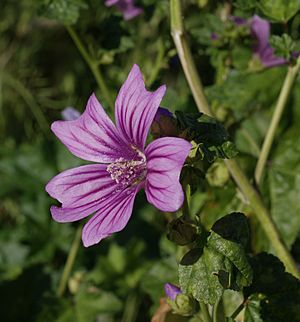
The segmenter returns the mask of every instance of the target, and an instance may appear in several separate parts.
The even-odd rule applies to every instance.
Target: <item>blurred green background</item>
[[[197,111],[181,69],[170,34],[168,1],[142,0],[135,3],[145,10],[142,15],[130,21],[124,21],[120,12],[113,8],[107,8],[101,0],[1,0],[0,9],[0,278],[1,322],[35,322],[148,321],[159,305],[159,300],[163,295],[163,285],[167,282],[177,283],[177,261],[183,251],[166,239],[166,223],[170,219],[145,202],[143,192],[137,197],[131,221],[123,231],[103,241],[99,245],[86,249],[80,244],[64,297],[56,297],[59,281],[79,223],[61,224],[52,221],[49,206],[54,203],[44,190],[45,184],[60,171],[80,165],[82,161],[72,156],[50,131],[51,122],[61,118],[61,110],[70,105],[82,112],[90,94],[95,91],[99,100],[111,115],[109,103],[89,67],[76,47],[65,25],[69,24],[97,65],[108,90],[110,100],[114,100],[133,63],[140,65],[149,89],[154,89],[162,83],[166,83],[168,89],[162,105],[172,110]],[[251,41],[248,35],[240,35],[233,32],[234,28],[221,19],[223,13],[250,17],[258,9],[254,7],[226,6],[231,1],[185,1],[186,24],[196,62],[204,83],[208,97],[219,119],[224,122],[237,145],[240,160],[246,172],[252,176],[259,150],[269,122],[270,116],[286,71],[286,66],[262,71],[253,71],[248,68],[251,57]],[[299,202],[300,184],[300,127],[299,79],[297,81],[279,130],[263,184],[262,192],[286,241],[291,248],[300,230],[300,206]],[[217,185],[212,179],[199,186],[192,199],[192,211],[200,216],[208,229],[218,218],[232,211],[244,210],[250,216],[250,210],[244,207],[233,183],[229,180]],[[276,23],[271,30],[278,35],[287,30],[298,46],[300,17],[296,15],[287,25]],[[270,249],[267,241],[255,220],[251,218],[254,252]],[[211,41],[211,32],[227,32],[228,41],[219,45]]]

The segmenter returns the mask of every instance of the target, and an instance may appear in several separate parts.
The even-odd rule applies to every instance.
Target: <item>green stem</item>
[[[281,238],[277,228],[263,202],[259,194],[250,183],[248,179],[238,165],[234,160],[224,160],[233,178],[243,194],[246,198],[252,208],[264,230],[270,242],[276,251],[277,255],[280,259],[285,265],[287,270],[295,276],[300,278],[300,273],[292,257]]]
[[[123,322],[132,322],[136,321],[137,316],[138,312],[138,308],[140,303],[140,301],[139,297],[137,293],[130,293],[127,298],[126,300],[125,307],[122,319]]]
[[[219,321],[218,320],[218,309],[220,302],[222,299],[222,297],[219,297],[219,298],[215,304],[213,308],[213,322],[221,322]]]
[[[57,294],[60,297],[62,297],[65,291],[68,280],[74,264],[78,251],[81,239],[82,225],[80,225],[77,229],[74,240],[73,241],[68,255],[58,287]]]
[[[258,157],[261,153],[260,148],[249,132],[245,129],[241,129],[241,133],[248,142],[251,145],[253,150]]]
[[[190,212],[189,204],[188,191],[188,185],[185,186],[187,187],[184,187],[183,191],[184,195],[184,199],[182,207],[182,213],[184,218],[189,219],[191,215]]]
[[[202,112],[208,115],[212,115],[208,103],[204,94],[202,83],[199,77],[185,34],[182,19],[181,0],[170,0],[171,24],[171,32],[185,75],[197,105]]]
[[[285,245],[281,239],[277,229],[273,221],[260,196],[254,187],[250,183],[248,179],[235,160],[225,160],[225,163],[237,185],[240,189],[249,203],[261,224],[275,251],[280,260],[284,263],[287,270],[288,271],[300,279],[300,273],[293,259]],[[181,4],[180,0],[171,0],[171,27],[174,40],[185,74],[190,86],[199,111],[207,114],[213,116],[213,114],[204,95],[202,84],[198,75],[190,49],[187,42],[185,33],[183,28]]]
[[[113,107],[114,105],[111,96],[100,71],[98,62],[93,59],[88,52],[74,29],[70,26],[67,25],[65,26],[71,37],[77,48],[88,65],[90,69],[93,74],[96,81],[100,89],[103,96],[107,102],[111,110],[112,111],[113,111]]]
[[[209,322],[213,321],[211,319],[211,317],[209,313],[208,308],[206,304],[202,302],[199,302],[200,306],[200,309],[205,322]]]
[[[295,78],[299,71],[300,65],[300,59],[298,59],[297,64],[289,67],[275,107],[269,128],[268,129],[266,136],[264,140],[261,152],[259,156],[255,171],[255,179],[257,184],[260,183],[265,166],[275,137],[276,131],[284,110],[287,104],[286,104],[292,88]]]

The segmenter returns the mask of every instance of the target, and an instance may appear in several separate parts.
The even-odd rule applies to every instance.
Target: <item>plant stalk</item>
[[[300,57],[295,66],[290,66],[287,73],[276,104],[268,131],[264,140],[261,152],[259,156],[255,171],[255,180],[258,186],[260,182],[265,168],[265,167],[275,136],[277,128],[285,108],[287,104],[286,104],[293,85],[295,79],[299,71],[300,65]]]
[[[222,299],[222,297],[220,297],[214,305],[213,308],[213,322],[221,322],[219,321],[218,320],[218,309],[220,302]]]
[[[260,196],[254,187],[250,183],[248,179],[235,160],[224,160],[230,172],[232,177],[240,189],[254,211],[257,218],[261,224],[275,251],[280,260],[284,263],[287,270],[288,271],[300,279],[300,273],[293,259],[285,245],[281,239],[278,231],[273,221]],[[195,66],[195,64],[188,44],[183,26],[183,18],[181,4],[181,0],[170,0],[171,29],[174,42],[178,52],[179,57],[183,67],[184,72],[190,86],[199,111],[212,116],[213,114],[207,101],[204,95],[203,87]]]
[[[200,308],[203,318],[205,322],[211,322],[211,320],[212,322],[211,317],[209,313],[208,308],[206,304],[202,302],[199,302],[200,306]]]
[[[77,229],[74,240],[73,240],[63,271],[59,284],[57,292],[58,297],[62,297],[65,291],[70,274],[74,265],[75,260],[78,252],[81,239],[82,225],[79,225]]]
[[[209,105],[204,94],[202,83],[199,77],[186,37],[183,24],[183,19],[180,0],[170,0],[171,20],[171,32],[185,75],[192,92],[194,98],[199,109],[202,112],[208,115],[212,116]]]
[[[93,59],[88,52],[74,29],[70,26],[66,25],[66,28],[76,46],[83,58],[85,60],[94,76],[94,77],[101,92],[104,98],[107,102],[112,113],[114,105],[109,91],[106,85],[102,75],[100,71],[98,62]]]
[[[138,313],[138,311],[140,303],[140,299],[139,295],[135,292],[136,293],[130,293],[127,298],[126,300],[125,307],[123,314],[122,321],[125,322],[132,322],[136,321]]]

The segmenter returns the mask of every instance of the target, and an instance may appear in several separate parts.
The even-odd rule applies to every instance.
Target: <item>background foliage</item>
[[[86,249],[80,247],[65,296],[61,299],[56,296],[57,285],[78,224],[58,224],[51,219],[49,208],[53,202],[45,192],[44,187],[51,177],[61,171],[81,164],[80,160],[70,155],[50,131],[50,122],[61,118],[61,111],[67,106],[73,106],[82,111],[91,92],[95,91],[103,106],[108,108],[108,103],[99,88],[88,66],[78,51],[64,25],[71,25],[99,67],[110,94],[114,98],[133,63],[137,63],[142,69],[147,86],[153,89],[162,83],[167,84],[168,90],[162,105],[173,111],[196,112],[196,107],[185,79],[171,38],[169,24],[169,5],[167,0],[141,0],[136,2],[145,12],[134,20],[124,21],[120,12],[104,6],[103,0],[2,0],[0,14],[0,281],[1,321],[82,322],[99,321],[147,321],[158,307],[164,283],[171,282],[178,284],[177,270],[178,262],[185,251],[167,239],[167,224],[175,215],[160,213],[146,202],[142,193],[137,200],[132,218],[125,230],[105,240],[99,245]],[[208,1],[185,1],[186,24],[195,58],[210,102],[219,120],[223,121],[239,151],[238,157],[245,171],[252,177],[255,165],[286,70],[286,66],[263,70],[251,69],[251,37],[234,26],[227,18],[231,15],[251,17],[255,12],[272,20],[272,34],[279,36],[286,32],[293,38],[293,50],[299,49],[299,0],[279,1],[264,0]],[[262,191],[281,233],[296,258],[300,262],[299,245],[296,240],[300,230],[300,110],[299,79],[295,85],[277,135],[262,184]],[[197,184],[191,202],[193,214],[199,216],[205,228],[210,229],[216,220],[234,211],[242,211],[250,218],[251,252],[272,251],[264,234],[229,178],[220,164],[216,162],[206,167],[206,179]],[[272,290],[251,289],[248,294],[264,292],[269,302],[252,295],[246,312],[246,321],[260,321],[259,310],[271,321],[273,316],[280,316],[273,310],[278,299]],[[217,231],[214,238],[210,238],[205,253],[216,251]],[[211,33],[218,33],[221,41],[212,41]],[[230,315],[236,306],[226,305],[226,309]],[[266,265],[272,266],[272,257],[265,257]],[[273,263],[275,268],[283,274],[279,263]],[[233,299],[233,291],[228,291],[228,298]],[[282,44],[277,37],[278,51]],[[276,37],[272,44],[276,47]]]

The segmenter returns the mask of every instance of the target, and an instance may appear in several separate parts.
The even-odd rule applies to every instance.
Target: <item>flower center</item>
[[[141,151],[137,150],[138,158],[135,160],[125,160],[124,158],[120,158],[115,161],[107,166],[107,170],[110,174],[111,178],[118,184],[122,185],[124,187],[135,185],[141,182],[145,178],[147,170],[146,165],[146,157]]]

